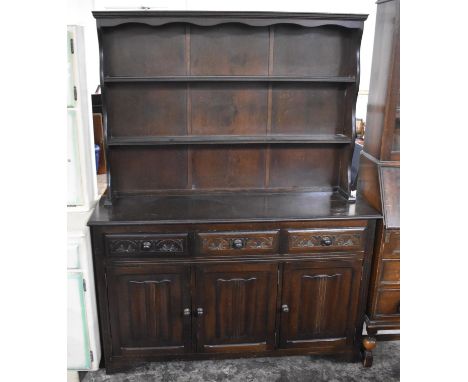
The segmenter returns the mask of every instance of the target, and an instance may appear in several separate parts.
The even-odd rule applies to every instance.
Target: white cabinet
[[[97,370],[101,356],[98,322],[96,306],[96,299],[90,237],[90,232],[86,224],[92,211],[80,213],[74,212],[68,214],[67,281],[68,294],[67,307],[67,365],[69,370]]]
[[[90,110],[88,106],[90,97],[87,91],[85,66],[83,28],[79,26],[68,26],[67,34],[68,80],[67,105],[67,164],[68,198],[67,203],[68,217],[67,238],[68,243],[67,252],[67,290],[68,294],[67,307],[67,370],[97,370],[101,357],[98,322],[91,247],[90,233],[87,222],[97,200],[97,188],[93,137]]]
[[[67,203],[69,211],[86,211],[93,207],[97,199],[97,192],[96,169],[92,129],[91,116],[89,105],[90,95],[87,91],[84,49],[83,28],[79,26],[68,26],[67,35],[67,52],[68,80],[67,103],[67,176],[68,184]]]
[[[90,369],[91,365],[91,358],[94,358],[91,352],[89,344],[88,321],[87,323],[85,300],[85,280],[82,272],[68,272],[68,299],[67,314],[68,336],[67,349],[68,365],[68,369]]]

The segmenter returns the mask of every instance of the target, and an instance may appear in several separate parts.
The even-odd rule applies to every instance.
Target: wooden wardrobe
[[[365,341],[369,351],[376,345],[376,338],[385,339],[399,338],[399,334],[391,336],[384,331],[400,329],[400,105],[400,63],[399,0],[377,1],[377,11],[376,28],[367,116],[367,124],[363,152],[361,153],[358,188],[358,194],[364,197],[373,207],[382,212],[384,218],[377,223],[375,247],[369,295],[366,312],[366,329],[369,336]],[[372,364],[372,353],[367,350],[365,363]]]
[[[97,20],[101,62],[101,82],[109,177],[108,191],[90,220],[104,356],[108,373],[139,363],[155,360],[269,356],[304,354],[328,354],[349,360],[359,361],[376,222],[382,215],[363,198],[354,198],[350,186],[350,170],[355,137],[355,107],[359,84],[359,48],[366,15],[293,13],[120,11],[93,13]]]

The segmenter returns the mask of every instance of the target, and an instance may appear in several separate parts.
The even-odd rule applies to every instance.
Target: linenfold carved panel
[[[320,335],[322,331],[322,326],[324,325],[325,321],[326,312],[329,307],[326,303],[327,301],[327,295],[329,287],[329,282],[332,280],[337,280],[343,276],[340,274],[335,274],[331,275],[325,274],[320,274],[316,275],[303,275],[302,279],[311,281],[318,284],[313,286],[317,289],[316,299],[312,299],[315,305],[313,310],[313,316],[309,318],[313,321],[312,330],[313,335]]]

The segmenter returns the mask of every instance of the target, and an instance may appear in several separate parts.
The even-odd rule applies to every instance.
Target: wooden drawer
[[[382,263],[381,275],[380,280],[381,278],[381,283],[386,284],[399,284],[400,280],[400,259],[383,259],[381,265]]]
[[[332,251],[351,250],[363,250],[365,245],[366,227],[354,227],[350,228],[311,229],[299,230],[287,229],[287,252],[292,253],[304,253],[328,250]]]
[[[384,237],[384,242],[382,258],[387,259],[396,258],[400,258],[400,230],[386,230]]]
[[[400,289],[380,289],[377,296],[376,308],[375,312],[377,316],[392,316],[400,314]]]
[[[143,257],[166,256],[182,256],[188,254],[188,233],[181,233],[179,234],[157,234],[117,235],[106,235],[106,242],[107,254],[110,256],[125,257]]]
[[[272,231],[256,231],[234,232],[220,232],[196,233],[198,253],[210,255],[212,254],[219,255],[255,254],[262,253],[278,253],[278,245],[279,229]]]

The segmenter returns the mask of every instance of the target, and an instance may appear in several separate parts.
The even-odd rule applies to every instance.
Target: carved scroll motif
[[[330,238],[332,242],[331,246],[342,247],[349,247],[360,246],[361,242],[361,234],[354,234],[316,235],[306,235],[302,234],[300,235],[292,235],[290,238],[290,247],[299,249],[303,248],[320,247],[324,246],[322,241],[326,238]]]
[[[273,249],[273,237],[249,237],[251,238],[239,237],[228,238],[222,237],[212,237],[208,238],[204,238],[202,242],[203,249],[206,249],[212,251],[222,251],[229,250],[233,249],[233,244],[234,240],[239,239],[244,242],[244,247],[241,249]]]
[[[183,244],[183,240],[181,239],[163,239],[159,240],[155,240],[155,252],[183,252],[184,250]]]
[[[111,242],[111,252],[114,252],[120,254],[132,254],[137,252],[139,246],[137,241],[125,240],[116,240]]]
[[[110,252],[118,254],[127,254],[148,253],[177,253],[184,252],[184,239],[157,239],[153,240],[142,239],[140,240],[112,240],[110,243]],[[142,244],[145,243],[145,246]]]

